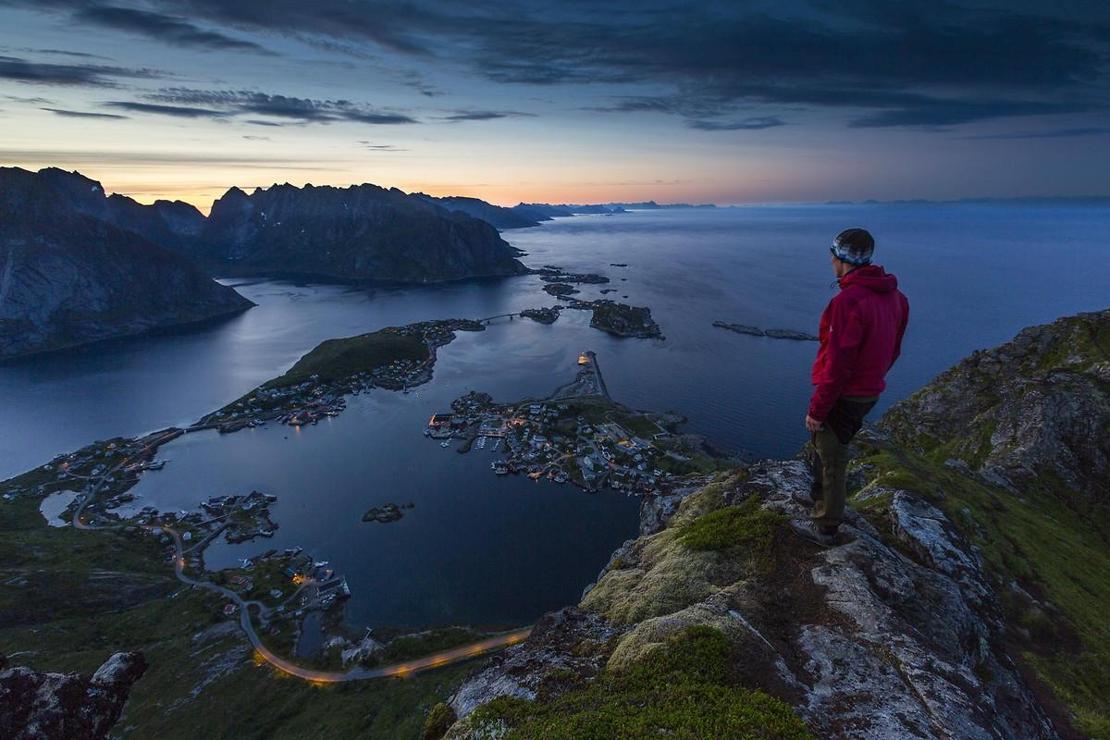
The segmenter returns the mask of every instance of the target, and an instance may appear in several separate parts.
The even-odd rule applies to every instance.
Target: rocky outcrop
[[[818,336],[794,330],[776,329],[764,329],[754,326],[714,320],[713,326],[742,334],[779,339],[785,339],[801,341],[818,341]]]
[[[76,674],[42,673],[23,667],[13,667],[0,670],[0,736],[12,740],[51,739],[49,740],[104,738],[119,718],[133,685],[146,671],[146,663],[141,653],[114,653],[90,678]]]
[[[731,645],[732,685],[784,701],[817,737],[1044,738],[1100,733],[1106,727],[1104,626],[1108,606],[1105,481],[1110,311],[1031,328],[998,349],[977,353],[889,412],[876,432],[862,433],[851,472],[853,495],[846,522],[833,545],[818,545],[806,532],[812,476],[806,461],[765,461],[741,470],[695,480],[665,498],[644,500],[640,536],[620,547],[577,607],[546,618],[526,642],[505,652],[466,681],[450,701],[459,718],[449,737],[479,737],[552,722],[549,707],[610,707],[597,698],[654,660],[692,630],[712,630]],[[697,734],[696,727],[669,715],[651,728],[659,734]],[[711,705],[708,693],[691,700]]]
[[[1052,324],[1026,328],[1011,341],[992,349],[977,351],[911,397],[891,409],[880,425],[900,443],[917,451],[948,445],[950,456],[962,459],[979,474],[1013,488],[1054,480],[1065,489],[1104,503],[1110,501],[1110,448],[1106,436],[1110,425],[1110,397],[1105,390],[1110,383],[1110,310],[1064,318]]]
[[[0,359],[141,333],[156,328],[192,323],[239,312],[254,305],[232,289],[216,283],[185,258],[115,224],[113,199],[105,198],[99,184],[74,174],[49,171],[39,174],[16,168],[0,168]]]
[[[909,493],[898,491],[885,536],[864,517],[854,514],[842,533],[843,544],[821,549],[792,530],[808,516],[810,475],[804,462],[766,462],[743,474],[713,484],[688,497],[662,530],[625,544],[577,609],[554,617],[522,646],[512,649],[466,682],[453,697],[452,706],[461,717],[498,695],[531,699],[552,672],[570,670],[589,677],[601,670],[626,671],[673,636],[695,625],[719,629],[744,657],[743,681],[789,703],[818,737],[893,737],[1030,738],[1056,736],[1052,725],[1005,652],[1001,650],[1002,623],[978,556],[939,510]],[[704,517],[733,510],[748,501],[780,517],[767,542],[710,550],[692,549],[683,538]]]
[[[417,196],[368,184],[344,188],[307,186],[299,188],[286,184],[246,193],[234,187],[215,202],[193,252],[211,271],[224,274],[266,274],[341,280],[366,280],[423,283],[483,277],[523,274],[527,269],[515,258],[518,252],[500,238],[494,226],[461,212],[448,210]]]

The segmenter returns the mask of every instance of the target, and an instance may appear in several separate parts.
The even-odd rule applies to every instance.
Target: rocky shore
[[[779,329],[765,329],[748,325],[732,323],[717,320],[713,322],[713,326],[738,333],[769,338],[803,341],[818,341],[818,336],[798,331]]]

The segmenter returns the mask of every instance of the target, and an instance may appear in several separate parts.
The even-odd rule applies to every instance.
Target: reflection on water
[[[322,617],[321,613],[317,611],[310,611],[304,617],[301,623],[301,631],[295,647],[295,656],[305,658],[310,658],[316,655],[323,646]]]
[[[71,505],[78,494],[73,491],[60,491],[47,495],[40,504],[40,512],[49,526],[56,527],[69,526],[70,522],[66,519],[60,518],[63,512]]]

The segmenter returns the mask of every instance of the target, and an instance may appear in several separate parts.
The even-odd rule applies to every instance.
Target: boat
[[[440,446],[444,448],[448,448],[450,444],[449,440],[445,440],[443,441],[442,441]]]

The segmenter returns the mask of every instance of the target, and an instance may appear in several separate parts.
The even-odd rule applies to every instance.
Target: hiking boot
[[[800,536],[819,545],[826,546],[836,545],[838,528],[832,527],[820,526],[814,520],[807,519],[805,520],[791,520],[791,528]]]

